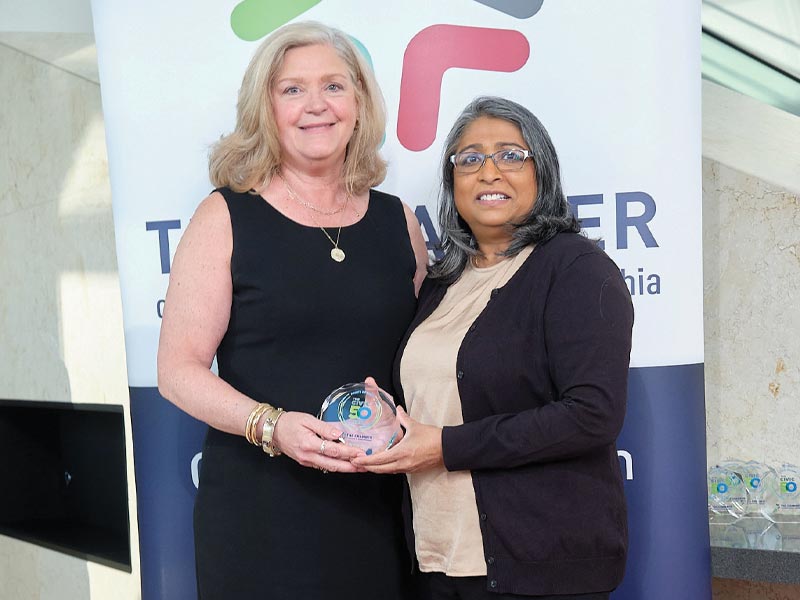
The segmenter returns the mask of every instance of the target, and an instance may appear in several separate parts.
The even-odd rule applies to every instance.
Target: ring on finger
[[[319,453],[324,455],[326,445],[326,441],[328,440],[323,439],[320,446],[319,451]]]

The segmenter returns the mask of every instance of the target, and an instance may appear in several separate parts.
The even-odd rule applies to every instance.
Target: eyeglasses
[[[531,157],[531,151],[520,149],[503,149],[490,154],[485,154],[478,152],[470,151],[458,153],[450,156],[449,160],[454,166],[455,171],[462,174],[477,173],[483,166],[487,158],[491,158],[497,169],[504,172],[521,170],[527,158]]]

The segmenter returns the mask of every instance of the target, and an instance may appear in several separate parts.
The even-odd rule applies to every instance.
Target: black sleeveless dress
[[[384,389],[393,394],[391,370],[396,349],[413,315],[416,303],[413,287],[415,260],[401,203],[398,198],[371,190],[367,212],[358,223],[341,229],[340,245],[347,257],[341,264],[330,259],[331,243],[318,227],[303,226],[289,219],[257,195],[220,189],[229,208],[233,235],[232,273],[233,295],[229,327],[216,353],[220,377],[254,400],[315,415],[327,394],[341,385],[373,376]],[[194,517],[198,594],[202,600],[261,598],[272,600],[398,600],[408,598],[409,557],[403,540],[400,510],[403,483],[399,476],[328,473],[301,466],[286,456],[271,458],[239,436],[230,435],[209,427],[204,447]]]

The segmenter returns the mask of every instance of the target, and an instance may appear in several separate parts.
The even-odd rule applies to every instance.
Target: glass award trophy
[[[710,538],[712,545],[717,546],[740,548],[748,548],[748,539],[747,534],[738,524],[747,510],[747,499],[744,482],[742,481],[741,470],[736,468],[732,460],[712,467],[708,471],[708,494],[709,528]]]
[[[716,466],[709,469],[708,474],[708,504],[710,523],[730,523],[740,519],[747,511],[747,497],[745,487],[740,473],[722,466]]]
[[[764,487],[762,513],[768,518],[776,522],[793,523],[800,523],[800,468],[790,464],[782,464],[778,469],[771,471],[765,475],[763,482]]]
[[[764,494],[765,500],[763,510],[765,515],[775,522],[780,534],[780,549],[785,552],[800,552],[800,467],[786,463],[764,477],[765,490]]]
[[[723,463],[723,466],[740,474],[744,485],[747,497],[747,509],[737,524],[747,535],[749,547],[759,549],[769,549],[775,545],[775,539],[779,533],[773,521],[767,518],[763,514],[765,504],[764,497],[765,487],[763,483],[766,477],[773,469],[767,465],[753,460],[745,462],[741,461],[731,461],[731,463]]]
[[[396,407],[391,396],[376,385],[362,382],[345,385],[333,391],[324,401],[318,415],[322,421],[338,425],[343,432],[342,440],[345,444],[361,448],[369,455],[389,449],[399,437],[400,429],[396,414]]]

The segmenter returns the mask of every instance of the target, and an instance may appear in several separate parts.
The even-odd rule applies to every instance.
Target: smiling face
[[[324,166],[336,168],[344,161],[347,146],[353,133],[358,111],[354,84],[347,65],[331,46],[318,44],[289,49],[285,54],[283,64],[276,75],[270,92],[273,106],[273,112],[283,157],[283,162],[301,170],[312,170]]]
[[[479,245],[491,244],[508,247],[514,229],[509,225],[523,220],[533,208],[537,194],[535,168],[531,159],[526,160],[519,171],[500,171],[491,158],[487,157],[479,172],[465,174],[455,171],[453,188],[456,208],[460,216],[469,226]],[[496,118],[483,116],[476,119],[467,127],[455,148],[456,153],[471,151],[489,154],[506,149],[530,150],[524,140],[519,129],[514,123]]]

